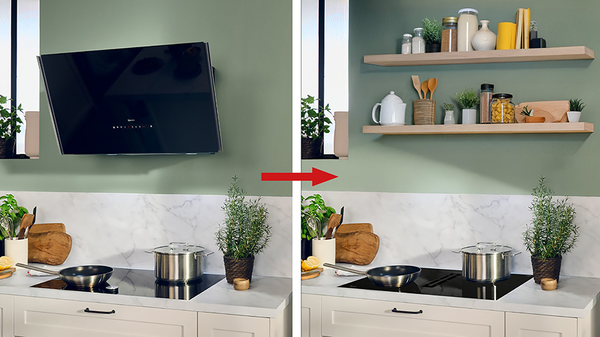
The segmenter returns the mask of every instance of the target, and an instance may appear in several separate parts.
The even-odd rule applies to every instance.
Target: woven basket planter
[[[247,279],[251,282],[254,261],[254,257],[245,258],[239,259],[235,259],[228,257],[224,256],[225,273],[228,284],[233,284],[233,278],[243,278]]]
[[[532,256],[531,258],[533,270],[533,274],[535,283],[540,284],[542,278],[552,278],[558,281],[560,272],[562,257],[553,258],[547,259],[543,259],[536,257]]]
[[[434,122],[436,102],[435,100],[427,99],[419,99],[413,101],[413,119],[414,125],[431,125],[435,124]]]

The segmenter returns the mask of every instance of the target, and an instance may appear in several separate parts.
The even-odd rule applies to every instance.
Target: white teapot
[[[383,125],[405,125],[405,115],[406,105],[401,98],[395,95],[394,91],[391,91],[381,102],[375,104],[372,110],[372,118],[375,123]],[[381,108],[379,122],[376,118],[376,111],[378,106],[382,107]]]

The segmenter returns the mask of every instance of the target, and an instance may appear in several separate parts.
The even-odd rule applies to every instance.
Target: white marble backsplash
[[[37,206],[37,216],[36,223],[64,223],[68,234],[72,236],[73,247],[65,265],[105,264],[115,267],[125,267],[147,269],[154,269],[154,255],[144,251],[173,242],[187,242],[202,246],[215,253],[204,258],[206,273],[224,273],[223,258],[215,243],[215,233],[225,217],[221,207],[226,197],[222,195],[172,195],[150,194],[100,193],[22,192],[3,191],[0,195],[10,193],[14,195],[20,205],[28,208],[30,212]],[[266,250],[255,258],[254,275],[291,277],[291,259],[292,197],[262,197],[262,202],[266,204],[269,214],[267,222],[272,226],[272,237]]]
[[[375,232],[380,238],[380,249],[371,266],[377,266],[399,264],[410,264],[426,267],[436,267],[454,269],[462,269],[461,255],[452,251],[481,242],[493,242],[511,246],[514,251],[523,252],[514,257],[513,273],[532,273],[530,256],[523,244],[522,234],[532,218],[532,212],[528,209],[533,197],[520,195],[477,195],[350,192],[312,191],[302,193],[306,196],[318,193],[322,195],[327,205],[333,207],[338,211],[345,205],[344,223],[372,223]],[[561,275],[600,277],[600,197],[570,197],[570,202],[574,204],[576,215],[575,221],[580,227],[580,236],[575,248],[563,257]]]

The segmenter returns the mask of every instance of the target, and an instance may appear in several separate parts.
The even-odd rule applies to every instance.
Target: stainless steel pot
[[[185,282],[199,279],[203,276],[204,262],[204,257],[214,253],[212,252],[206,253],[203,247],[191,244],[180,242],[171,242],[169,245],[157,247],[147,252],[155,254],[155,277],[159,280],[171,282]]]
[[[462,274],[465,279],[469,281],[481,283],[491,283],[508,279],[511,275],[511,262],[513,256],[520,254],[520,252],[513,253],[511,247],[488,242],[480,242],[475,245],[464,247],[454,253],[462,253]]]

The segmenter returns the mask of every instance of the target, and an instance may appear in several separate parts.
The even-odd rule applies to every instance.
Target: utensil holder
[[[436,101],[431,99],[419,99],[413,101],[413,121],[414,125],[431,125],[435,124],[434,121],[435,113]]]
[[[319,267],[323,267],[323,263],[328,263],[335,264],[336,254],[336,238],[330,239],[321,238],[319,239],[312,239],[312,254],[317,257],[320,261]]]
[[[13,266],[18,263],[28,264],[28,240],[27,238],[19,240],[15,238],[10,239],[5,239],[5,255],[9,257],[13,260]],[[21,269],[19,266],[17,269]]]

